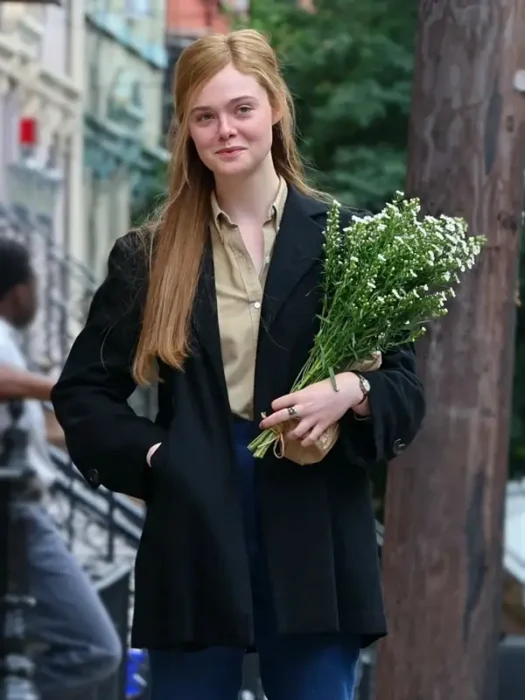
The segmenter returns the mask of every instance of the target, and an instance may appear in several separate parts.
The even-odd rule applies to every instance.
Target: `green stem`
[[[248,447],[255,457],[260,459],[264,457],[267,451],[274,443],[278,437],[273,430],[267,429],[262,432],[250,443]]]

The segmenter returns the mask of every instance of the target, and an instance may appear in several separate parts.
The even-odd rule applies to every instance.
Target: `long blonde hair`
[[[183,51],[177,62],[174,83],[175,115],[170,129],[172,140],[172,156],[168,171],[168,195],[158,217],[144,232],[145,249],[148,258],[149,278],[140,334],[133,364],[133,377],[139,385],[149,384],[155,374],[156,357],[171,367],[181,369],[189,351],[189,335],[190,321],[211,215],[210,197],[213,186],[213,175],[200,160],[189,134],[189,105],[193,96],[216,74],[230,64],[241,72],[254,76],[265,89],[271,104],[282,116],[273,131],[272,156],[277,173],[289,184],[305,194],[315,193],[305,182],[304,172],[294,139],[295,122],[292,98],[281,74],[275,53],[263,35],[256,31],[245,29],[224,35],[214,34],[198,39]]]

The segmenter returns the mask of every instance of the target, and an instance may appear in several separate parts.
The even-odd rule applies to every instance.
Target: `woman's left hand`
[[[329,427],[338,421],[347,411],[361,402],[363,398],[363,393],[357,376],[351,372],[347,372],[336,375],[336,385],[339,391],[335,392],[329,379],[313,384],[299,391],[280,397],[272,402],[272,409],[274,413],[262,420],[259,427],[264,430],[293,419],[299,421],[295,428],[287,433],[287,438],[301,440],[301,445],[305,447],[314,444]],[[293,409],[291,414],[288,409]]]

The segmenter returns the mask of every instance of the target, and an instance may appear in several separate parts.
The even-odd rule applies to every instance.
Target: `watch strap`
[[[369,391],[366,386],[364,377],[358,372],[354,372],[354,374],[358,377],[360,388],[363,394],[363,398],[356,404],[354,405],[358,406],[364,403],[368,397],[369,393]]]

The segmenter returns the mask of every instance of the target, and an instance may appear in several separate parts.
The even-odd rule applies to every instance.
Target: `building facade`
[[[0,4],[0,157],[0,204],[24,208],[29,216],[47,218],[56,239],[69,248],[75,248],[75,237],[82,238],[82,233],[75,224],[82,216],[82,109],[83,75],[82,69],[83,39],[82,0],[69,0],[60,5],[11,2]]]
[[[86,248],[83,258],[98,278],[103,271],[108,252],[115,239],[129,229],[134,209],[140,207],[156,174],[168,160],[162,129],[162,110],[164,75],[167,65],[165,42],[166,13],[165,0],[86,0],[86,47],[85,78],[86,92],[84,126],[86,238]]]
[[[59,4],[10,1],[0,4],[0,234],[20,237],[31,249],[43,300],[40,313],[28,342],[28,358],[41,368],[58,367],[63,356],[64,320],[68,305],[58,299],[64,298],[67,261],[83,246],[83,89],[84,23],[83,0],[64,0]],[[73,305],[76,299],[71,289],[68,298]],[[79,265],[78,277],[83,278],[84,272]]]

